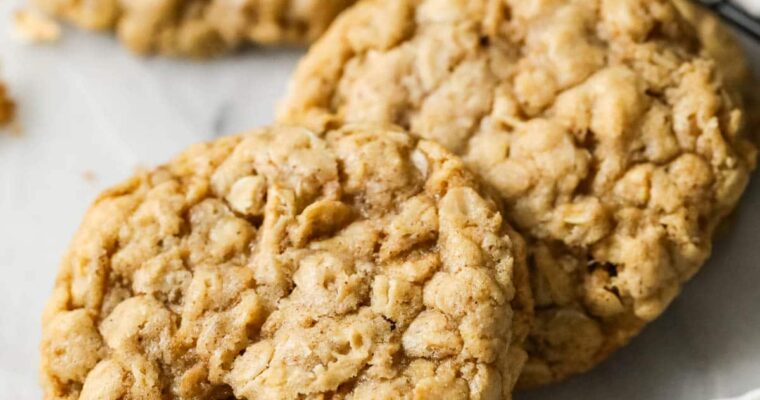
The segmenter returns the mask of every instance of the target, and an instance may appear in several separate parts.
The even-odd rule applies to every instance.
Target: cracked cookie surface
[[[139,175],[103,193],[88,212],[64,260],[43,320],[41,351],[43,385],[48,399],[134,399],[157,398],[196,399],[400,399],[508,399],[526,356],[521,347],[527,333],[532,308],[522,239],[503,221],[497,204],[455,157],[435,143],[417,140],[395,128],[349,126],[319,134],[297,127],[269,128],[192,147],[167,165]]]
[[[354,2],[354,0],[244,0],[240,1],[224,0],[95,0],[82,1],[70,0],[34,0],[35,4],[44,11],[86,29],[99,30],[113,30],[126,47],[139,54],[157,53],[176,56],[207,57],[237,48],[245,44],[308,43],[319,37],[339,12]]]
[[[703,51],[695,32],[669,1],[619,0],[468,1],[458,0],[367,0],[343,13],[300,63],[278,119],[318,127],[354,121],[392,122],[405,127],[414,135],[440,143],[463,158],[485,181],[497,188],[507,205],[507,217],[526,238],[537,317],[526,346],[530,356],[520,383],[524,388],[549,383],[593,367],[659,315],[709,256],[714,228],[735,206],[755,165],[756,152],[744,124],[744,110],[714,60]]]

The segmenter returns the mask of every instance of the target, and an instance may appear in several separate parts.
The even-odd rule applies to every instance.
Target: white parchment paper
[[[137,59],[120,48],[111,37],[66,30],[62,41],[54,46],[26,46],[11,39],[10,12],[22,5],[22,0],[0,0],[0,75],[9,83],[20,108],[21,137],[0,134],[0,399],[39,399],[38,372],[39,317],[51,288],[60,259],[87,206],[101,190],[129,176],[137,166],[156,166],[191,143],[271,123],[276,100],[280,97],[301,50],[256,50],[209,63],[192,63],[162,59]],[[716,245],[714,257],[661,319],[652,324],[640,337],[595,371],[555,387],[516,396],[518,400],[563,399],[706,399],[735,396],[760,386],[760,180],[756,179],[735,217],[734,227]],[[760,49],[754,49],[755,58],[760,66]]]

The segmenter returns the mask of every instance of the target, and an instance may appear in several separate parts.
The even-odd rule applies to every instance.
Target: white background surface
[[[240,131],[271,122],[276,101],[281,96],[300,50],[256,50],[210,63],[195,64],[163,59],[136,59],[117,46],[112,38],[67,30],[62,41],[52,47],[26,46],[11,39],[9,18],[12,10],[21,5],[21,0],[0,0],[0,75],[9,83],[20,108],[21,137],[0,134],[0,399],[39,399],[41,394],[37,381],[37,345],[40,337],[39,316],[51,288],[60,259],[87,206],[101,190],[129,176],[137,166],[152,166],[164,161],[194,142]],[[756,179],[737,213],[734,227],[718,242],[713,259],[689,285],[664,316],[652,324],[640,337],[596,370],[556,387],[516,396],[518,400],[565,399],[705,399],[734,396],[760,386],[760,182]],[[760,48],[755,56],[760,66]]]

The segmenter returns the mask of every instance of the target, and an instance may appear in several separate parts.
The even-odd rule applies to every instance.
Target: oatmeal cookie
[[[122,43],[131,50],[139,54],[157,53],[176,56],[207,57],[227,51],[249,43],[267,45],[277,43],[308,43],[319,37],[338,13],[355,0],[157,0],[33,0],[41,10],[84,28],[94,30],[114,30]]]
[[[467,165],[498,190],[507,204],[507,217],[526,238],[537,317],[526,345],[530,357],[520,381],[522,388],[546,384],[592,368],[660,315],[709,255],[714,227],[732,210],[744,190],[757,155],[744,124],[744,111],[713,59],[704,53],[695,32],[668,0],[367,0],[344,12],[301,61],[278,119],[318,127],[355,121],[395,123],[409,129],[416,136],[438,142],[465,159]]]
[[[302,399],[433,399],[508,399],[526,356],[522,348],[532,308],[523,243],[502,219],[498,205],[463,167],[463,162],[435,143],[416,140],[396,128],[348,126],[320,134],[296,127],[271,128],[192,147],[169,164],[133,178],[101,195],[87,214],[66,256],[44,316],[41,352],[43,381],[47,399]]]

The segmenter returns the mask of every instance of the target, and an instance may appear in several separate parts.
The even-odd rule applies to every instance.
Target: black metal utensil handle
[[[760,43],[760,19],[754,16],[741,7],[730,1],[724,0],[699,0],[696,2],[712,10],[722,18],[726,22]]]

